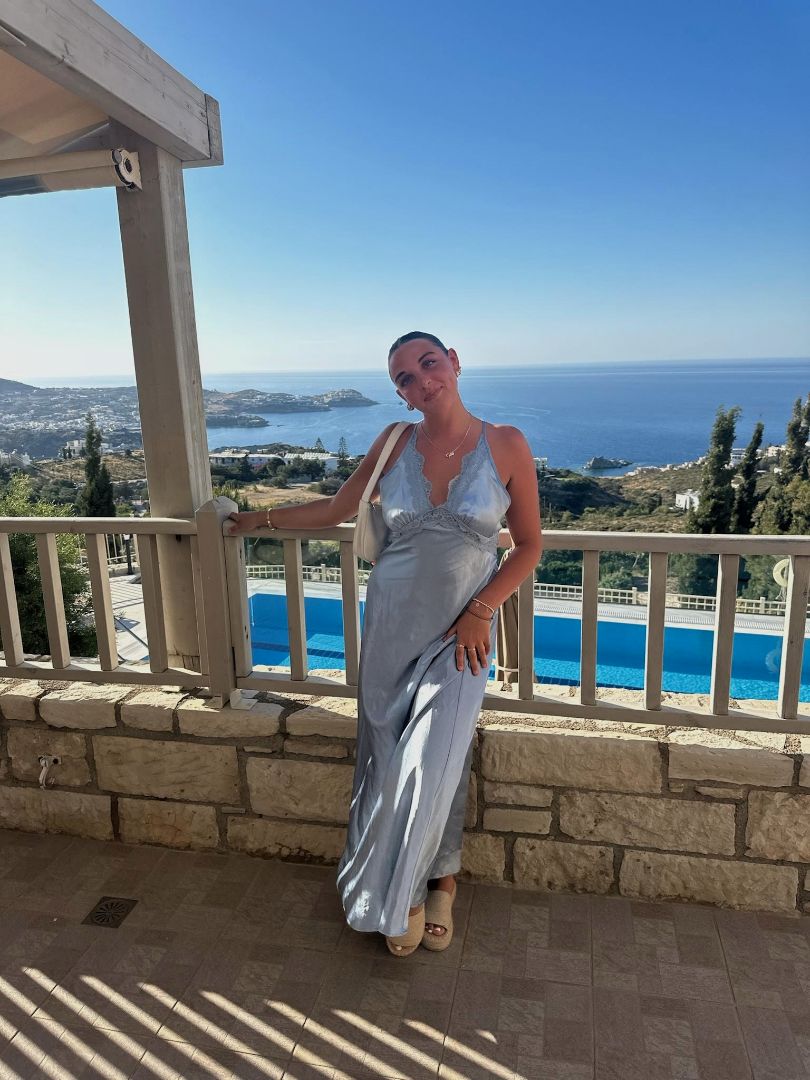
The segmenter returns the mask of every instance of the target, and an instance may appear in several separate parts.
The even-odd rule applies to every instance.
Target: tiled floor
[[[544,894],[481,886],[460,886],[455,941],[445,954],[418,953],[405,960],[391,958],[379,936],[355,934],[343,925],[331,870],[259,860],[0,831],[0,1079],[89,1078],[320,1080],[399,1078],[457,1080],[797,1080],[810,1077],[810,920],[719,911],[699,907],[637,904],[623,899]],[[103,894],[138,899],[138,904],[119,930],[82,925],[82,919]]]

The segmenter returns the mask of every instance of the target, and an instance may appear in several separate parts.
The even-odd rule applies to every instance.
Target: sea
[[[550,467],[580,470],[592,456],[627,459],[632,464],[612,474],[643,466],[657,466],[695,460],[706,452],[711,428],[718,407],[740,406],[735,445],[745,445],[758,419],[765,423],[764,443],[782,443],[794,400],[810,393],[810,358],[580,364],[524,366],[464,367],[460,385],[464,402],[473,413],[495,423],[514,424],[524,432],[535,456],[547,457]],[[327,449],[335,450],[343,436],[352,455],[364,452],[385,424],[412,416],[398,400],[384,367],[380,370],[280,371],[202,374],[207,389],[226,391],[245,389],[308,395],[341,388],[353,388],[377,403],[372,406],[333,409],[327,412],[266,415],[270,425],[260,428],[209,428],[209,449],[281,442],[311,446],[319,438]],[[108,386],[132,383],[135,379],[95,377],[28,380],[38,385]]]

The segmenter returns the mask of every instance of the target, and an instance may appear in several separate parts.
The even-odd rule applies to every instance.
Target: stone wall
[[[473,879],[541,889],[614,893],[636,898],[676,899],[772,911],[810,910],[810,740],[770,734],[641,729],[642,733],[573,730],[512,723],[484,723],[477,732],[467,811],[464,872]],[[355,703],[345,698],[314,701],[271,696],[247,710],[217,709],[204,699],[169,689],[0,681],[0,827],[201,849],[234,850],[265,856],[335,862],[342,850],[354,761]],[[39,785],[42,754],[59,757],[44,788]]]

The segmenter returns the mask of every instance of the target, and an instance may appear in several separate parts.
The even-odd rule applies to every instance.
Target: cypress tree
[[[84,447],[85,465],[85,483],[77,502],[80,516],[99,517],[116,517],[111,479],[107,467],[102,461],[101,454],[102,432],[96,424],[92,413],[88,413]]]
[[[807,441],[810,434],[810,394],[803,405],[801,398],[796,399],[786,432],[786,439],[779,461],[780,470],[770,488],[757,524],[757,531],[762,534],[781,534],[804,531],[806,496],[804,485],[810,483],[810,465],[808,459]]]
[[[787,426],[785,446],[779,461],[786,484],[796,477],[807,478],[808,462],[807,443],[810,432],[810,394],[806,402],[803,406],[801,398],[796,399],[790,421]]]
[[[729,467],[737,420],[740,410],[737,406],[726,410],[721,407],[717,413],[711,436],[710,446],[702,471],[699,506],[688,517],[689,531],[706,534],[726,533],[730,531],[734,504],[734,490],[731,483],[732,475]]]
[[[738,406],[728,409],[719,407],[711,434],[710,445],[702,470],[699,505],[687,517],[686,527],[689,532],[708,534],[727,533],[731,530],[735,494],[731,482],[733,474],[729,466],[739,410]],[[691,594],[712,595],[716,592],[717,572],[717,559],[713,556],[674,555],[670,561],[672,571],[677,579],[680,591]]]
[[[730,531],[740,534],[748,534],[752,527],[755,508],[757,503],[756,484],[758,454],[762,441],[764,426],[762,422],[757,422],[751,440],[747,446],[738,471],[739,484],[736,490]]]

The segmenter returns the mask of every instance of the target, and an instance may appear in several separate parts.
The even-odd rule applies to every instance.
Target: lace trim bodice
[[[466,540],[490,552],[495,551],[502,518],[510,503],[510,497],[500,478],[489,446],[485,422],[476,445],[463,456],[458,474],[450,480],[445,501],[434,507],[430,499],[432,486],[424,472],[424,457],[416,447],[416,426],[396,463],[380,481],[380,496],[383,513],[390,532],[389,544],[420,529],[455,529]]]

